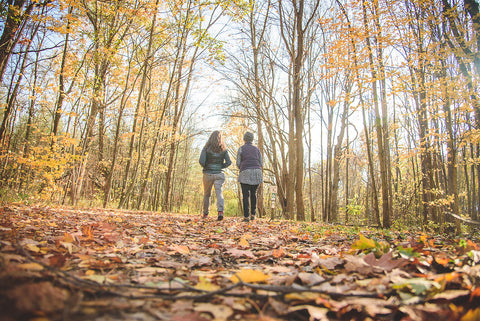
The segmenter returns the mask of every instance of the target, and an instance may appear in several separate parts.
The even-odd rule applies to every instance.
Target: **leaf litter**
[[[212,218],[205,220],[199,216],[135,211],[31,206],[9,204],[0,209],[0,300],[1,320],[266,320],[480,320],[480,244],[478,238],[457,239],[412,232],[352,228],[316,223],[258,220],[246,224],[239,218],[227,218],[219,223]]]

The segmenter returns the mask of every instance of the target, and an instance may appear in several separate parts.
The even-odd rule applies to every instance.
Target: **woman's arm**
[[[206,164],[206,159],[207,157],[205,148],[203,148],[200,155],[199,161],[200,165],[204,168]]]

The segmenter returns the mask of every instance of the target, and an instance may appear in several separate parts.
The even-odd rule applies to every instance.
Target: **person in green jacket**
[[[201,152],[199,160],[200,165],[203,167],[203,182],[204,188],[203,211],[203,217],[206,218],[208,217],[212,186],[214,186],[216,194],[218,217],[219,221],[223,219],[224,213],[223,185],[225,181],[225,175],[223,171],[226,168],[232,163],[227,150],[220,131],[213,131],[211,134],[207,142]]]

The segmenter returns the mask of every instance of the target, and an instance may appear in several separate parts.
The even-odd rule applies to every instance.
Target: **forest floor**
[[[179,320],[197,321],[218,320],[463,320],[480,320],[480,243],[478,237],[450,238],[413,232],[350,228],[325,224],[259,220],[247,223],[238,218],[227,217],[218,223],[214,217],[204,220],[200,216],[98,209],[84,209],[6,204],[0,210],[0,320]]]

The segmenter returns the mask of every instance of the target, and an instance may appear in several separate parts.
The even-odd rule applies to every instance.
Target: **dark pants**
[[[251,216],[255,216],[257,198],[256,193],[258,186],[259,185],[253,185],[245,184],[241,183],[241,186],[243,198],[243,202],[244,216],[247,217]],[[249,209],[250,207],[250,211],[249,213]]]

